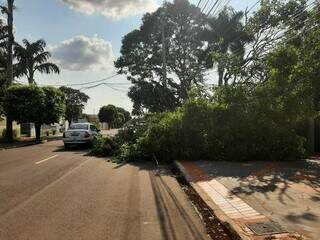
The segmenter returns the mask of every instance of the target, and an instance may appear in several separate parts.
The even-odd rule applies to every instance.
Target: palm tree
[[[243,12],[236,12],[233,8],[229,7],[225,7],[219,14],[217,18],[213,17],[208,19],[208,30],[204,33],[205,37],[208,42],[209,46],[208,50],[222,54],[230,52],[242,58],[245,53],[245,44],[251,41],[252,37],[245,31],[245,27],[241,21],[244,15]],[[219,61],[217,65],[219,78],[219,87],[223,84],[224,79],[224,84],[228,85],[228,80],[225,76],[226,70],[224,61]],[[213,64],[211,59],[210,64],[212,68]]]
[[[23,41],[24,46],[17,43],[14,44],[14,55],[18,61],[22,75],[25,75],[27,77],[29,84],[35,84],[34,76],[35,72],[46,73],[46,74],[55,73],[60,73],[59,67],[53,63],[47,61],[52,55],[47,51],[45,51],[46,43],[45,41],[41,39],[35,42],[31,43],[25,39]]]

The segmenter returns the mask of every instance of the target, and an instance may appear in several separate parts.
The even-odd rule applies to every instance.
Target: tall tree
[[[139,114],[144,111],[156,112],[166,110],[172,110],[186,100],[188,96],[188,92],[193,84],[199,85],[203,83],[203,79],[205,68],[205,62],[201,60],[200,56],[202,55],[204,43],[201,38],[201,34],[204,28],[205,22],[205,17],[197,7],[191,4],[186,0],[176,0],[172,3],[166,2],[156,12],[146,14],[142,20],[142,24],[139,29],[133,31],[125,36],[122,42],[121,55],[118,59],[115,64],[121,74],[127,74],[129,79],[134,85],[129,92],[129,96],[134,103],[134,112]]]
[[[212,51],[212,52],[224,55],[230,52],[234,54],[238,57],[242,59],[244,55],[245,51],[245,45],[253,39],[249,36],[245,30],[242,20],[244,13],[240,11],[241,12],[236,12],[232,7],[226,7],[219,13],[218,17],[212,17],[208,19],[208,23],[206,31],[204,33],[204,38],[208,43],[208,52]],[[213,58],[209,57],[209,61],[208,63],[212,66],[215,60],[217,63],[217,65],[219,80],[218,82],[219,86],[226,84],[227,86],[230,76],[226,71],[225,59],[219,57],[217,61]]]
[[[124,108],[118,107],[117,108],[117,112],[122,113],[124,117],[124,121],[126,122],[130,120],[131,118],[130,112],[126,111]]]
[[[101,107],[98,114],[99,120],[101,122],[107,122],[109,128],[112,128],[114,123],[116,122],[117,118],[117,108],[113,105],[109,104],[109,105]]]
[[[218,63],[222,63],[224,70],[224,74],[223,78],[228,80],[232,79],[233,83],[249,84],[251,86],[258,82],[264,82],[268,80],[267,61],[268,54],[276,48],[278,44],[287,38],[295,39],[309,24],[307,18],[309,14],[308,7],[305,0],[262,0],[260,8],[249,17],[247,12],[245,12],[245,18],[241,20],[242,28],[245,32],[244,34],[234,38],[233,40],[239,40],[244,36],[244,41],[240,41],[241,45],[239,50],[232,51],[232,49],[226,52],[213,49],[214,60]],[[246,35],[249,36],[250,41],[246,41]],[[220,76],[220,84],[221,82],[221,74]]]
[[[65,118],[69,123],[69,124],[73,121],[78,119],[82,114],[85,105],[89,99],[89,96],[82,92],[78,90],[72,88],[66,87],[61,87],[60,90],[65,94],[66,100],[66,105]]]
[[[17,43],[14,44],[14,54],[16,58],[19,62],[20,70],[22,71],[22,75],[24,75],[27,77],[29,84],[35,84],[34,76],[35,72],[46,73],[46,74],[55,73],[60,73],[59,67],[55,64],[48,61],[51,55],[48,51],[45,51],[46,46],[46,42],[41,39],[35,42],[31,43],[25,39],[23,41],[24,46]]]
[[[51,87],[47,87],[41,88],[34,85],[15,85],[8,88],[6,92],[5,101],[5,109],[6,113],[13,117],[12,119],[19,122],[30,122],[35,123],[36,135],[36,140],[40,142],[41,124],[51,124],[59,121],[61,116],[64,112],[65,106],[65,97],[63,93],[59,90]]]
[[[7,30],[6,35],[5,35],[7,40],[6,43],[6,86],[10,86],[13,82],[13,46],[14,42],[13,25],[13,18],[14,0],[7,0],[7,6],[1,6],[1,10],[7,17]],[[13,140],[13,127],[12,120],[10,115],[6,115],[6,138],[9,142]]]

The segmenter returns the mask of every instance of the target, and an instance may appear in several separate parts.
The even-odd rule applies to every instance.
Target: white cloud
[[[158,7],[155,0],[61,0],[71,8],[81,12],[89,15],[97,13],[115,19],[120,19],[125,17],[132,16],[154,10]]]
[[[64,41],[57,45],[49,47],[49,51],[52,53],[54,61],[58,63],[61,67],[63,69],[74,71],[101,70],[107,70],[111,71],[113,67],[114,56],[111,43],[95,36],[96,37],[91,38],[84,36],[76,36],[72,38]]]

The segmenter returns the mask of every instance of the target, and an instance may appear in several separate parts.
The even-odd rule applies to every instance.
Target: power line
[[[204,12],[207,7],[207,6],[210,1],[211,0],[207,0],[207,1],[201,11]]]
[[[248,14],[253,8],[254,8],[262,1],[260,0],[259,0],[251,6],[247,11]]]
[[[215,13],[219,8],[219,7],[222,2],[222,1],[223,0],[219,1],[216,7],[212,13],[213,17]]]
[[[304,13],[309,11],[307,10],[311,10],[314,9],[313,6],[316,6],[317,0],[314,1],[306,5],[304,9],[301,10],[296,13],[288,20],[284,22],[283,23],[283,24],[287,24],[293,21],[292,20],[293,18],[296,22],[298,20],[299,16],[300,16]],[[293,29],[295,27],[291,27],[284,31],[280,34],[279,39],[280,39],[286,35],[286,33],[287,33]],[[306,31],[304,32],[309,32],[309,31],[318,26],[314,26],[308,29],[303,29]],[[238,50],[232,53],[236,55],[242,52],[242,50]],[[250,8],[250,12],[257,4],[261,1],[259,1],[256,3],[251,7]],[[302,23],[306,23],[309,19],[305,19]],[[241,36],[237,38],[234,40],[239,40],[241,37]],[[292,36],[294,37],[289,38],[289,40],[291,39],[297,36]],[[263,57],[267,54],[263,54],[262,57]],[[302,33],[298,33],[299,36]],[[246,51],[245,49],[244,51]]]
[[[92,85],[94,86],[85,87],[80,89],[78,89],[82,91],[92,89],[103,85],[108,87],[116,91],[123,92],[127,92],[127,91],[117,88],[113,87],[112,84],[106,83],[99,83],[101,84]]]
[[[207,17],[208,17],[212,11],[216,6],[219,1],[220,0],[216,0],[212,6],[207,14],[206,13]]]
[[[230,2],[232,0],[226,0],[226,2],[218,11],[218,7],[216,10],[217,10],[217,15],[219,15],[223,10]]]
[[[109,80],[121,74],[118,73],[116,74],[115,74],[105,78],[99,80],[87,82],[74,84],[54,84],[56,85],[50,84],[52,85],[48,84],[37,84],[41,86],[45,86],[62,87],[66,87],[79,86],[83,86],[95,83],[97,83]]]
[[[304,9],[295,14],[288,20],[284,22],[283,23],[283,24],[287,24],[293,21],[291,20],[293,19],[297,20],[300,15],[301,15],[307,11],[313,9],[312,6],[316,4],[316,1],[315,1],[306,5]],[[278,37],[282,38],[287,33],[293,29],[293,27],[292,27],[283,31],[281,36]],[[234,52],[232,53],[236,55],[242,52],[242,50],[237,51]],[[236,38],[235,37],[234,41],[240,40],[241,36],[240,36]],[[300,23],[304,23],[309,20],[307,18],[305,21],[304,21]],[[230,28],[229,30],[231,30]]]

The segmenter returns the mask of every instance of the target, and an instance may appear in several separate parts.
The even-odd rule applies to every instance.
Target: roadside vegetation
[[[89,98],[87,95],[78,90],[66,87],[57,88],[51,87],[41,87],[37,85],[35,77],[36,73],[47,74],[60,74],[60,69],[56,64],[50,61],[51,53],[47,51],[46,41],[42,39],[31,42],[24,38],[21,44],[15,41],[13,28],[15,4],[15,0],[8,0],[0,5],[2,16],[0,23],[0,120],[6,119],[6,126],[0,132],[0,138],[4,141],[11,142],[19,137],[19,132],[13,124],[13,120],[17,123],[34,123],[36,132],[36,140],[41,141],[41,125],[57,123],[63,118],[70,122],[81,117],[83,109]],[[26,78],[28,85],[23,84],[18,81],[22,78]],[[47,136],[50,131],[46,131]]]
[[[144,16],[140,29],[135,30],[124,37],[120,56],[115,65],[134,84],[128,93],[134,104],[135,119],[127,124],[112,141],[113,150],[109,152],[126,161],[141,159],[160,161],[171,161],[175,159],[195,160],[200,159],[238,161],[263,160],[277,161],[301,159],[307,152],[307,120],[316,118],[319,114],[320,94],[320,58],[319,3],[308,3],[304,0],[278,1],[261,1],[261,5],[255,13],[237,12],[228,6],[215,17],[206,16],[196,7],[185,1],[177,1],[166,3],[155,12]],[[219,81],[213,86],[205,80],[205,74],[216,69]],[[163,63],[163,48],[166,52],[166,64]],[[165,42],[161,36],[162,30],[165,34]],[[165,48],[160,47],[165,44]]]
[[[122,127],[125,123],[129,121],[131,118],[130,112],[129,112],[124,109],[120,107],[117,107],[113,105],[109,104],[109,105],[101,107],[98,114],[99,120],[102,123],[107,123],[109,129],[112,128],[118,128]]]

